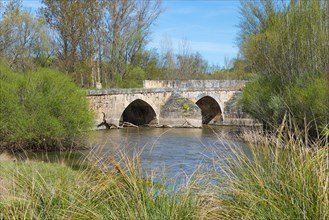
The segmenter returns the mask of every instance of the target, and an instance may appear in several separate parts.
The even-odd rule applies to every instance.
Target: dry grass
[[[0,161],[13,161],[17,159],[12,155],[9,154],[5,152],[4,152],[0,154]]]

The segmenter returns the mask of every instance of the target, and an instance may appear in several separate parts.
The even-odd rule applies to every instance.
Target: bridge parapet
[[[210,91],[208,92],[215,91],[236,91],[241,89],[234,89],[233,87],[223,88],[208,88],[210,87],[199,88],[193,87],[195,88],[189,87],[191,88],[144,88],[124,89],[120,89],[114,88],[116,89],[98,90],[88,90],[87,93],[88,96],[96,96],[109,95],[130,94],[137,94],[158,93],[163,93],[168,92],[172,93],[179,92],[187,92]]]
[[[184,92],[207,91],[241,91],[247,82],[243,80],[190,80],[186,81],[172,80],[144,80],[143,83],[144,88],[136,88],[124,89],[116,88],[104,90],[89,90],[86,95],[93,96],[109,95],[128,94],[160,93],[169,92]]]
[[[245,80],[185,80],[187,81],[179,80],[144,80],[143,83],[143,87],[146,88],[193,88],[204,89],[215,88],[234,90],[240,90],[245,86],[246,82]]]

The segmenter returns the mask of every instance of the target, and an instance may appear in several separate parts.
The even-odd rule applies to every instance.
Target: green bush
[[[280,125],[285,114],[289,114],[293,120],[295,125],[302,129],[306,124],[309,129],[310,134],[313,136],[317,133],[317,126],[323,127],[328,123],[329,115],[328,99],[329,95],[329,89],[327,88],[325,76],[320,74],[304,74],[291,80],[291,83],[287,84],[283,84],[280,77],[277,75],[260,75],[248,84],[247,85],[243,92],[242,99],[242,103],[245,111],[254,117],[260,120],[265,124],[270,126],[276,128]]]
[[[280,89],[279,88],[279,80],[273,76],[259,75],[252,81],[248,83],[246,87],[243,91],[242,99],[241,101],[245,111],[265,124],[270,124],[272,125],[278,121],[280,122],[282,114],[283,101],[279,93]]]
[[[19,142],[29,146],[50,147],[56,146],[60,143],[71,142],[75,135],[81,131],[87,129],[91,124],[92,116],[88,109],[87,100],[84,93],[74,84],[70,78],[56,71],[47,69],[41,69],[35,72],[24,74],[16,73],[2,67],[0,70],[0,92],[1,96],[0,109],[0,141],[11,142]]]
[[[288,89],[286,93],[287,101],[296,121],[300,127],[304,126],[305,122],[310,123],[311,127],[315,127],[318,122],[322,127],[328,123],[329,115],[329,89],[326,83],[325,77],[320,75],[320,76],[305,74],[297,79],[293,85]]]

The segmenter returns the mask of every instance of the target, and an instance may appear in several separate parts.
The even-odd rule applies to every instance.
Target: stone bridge
[[[88,96],[90,107],[95,113],[95,125],[100,124],[103,120],[103,112],[108,123],[118,126],[123,125],[125,121],[135,125],[144,125],[178,127],[200,127],[204,124],[231,125],[253,125],[254,121],[246,116],[242,111],[238,103],[238,99],[245,84],[245,81],[237,80],[200,80],[178,81],[165,81],[145,80],[143,88],[127,89],[92,90],[88,91]]]

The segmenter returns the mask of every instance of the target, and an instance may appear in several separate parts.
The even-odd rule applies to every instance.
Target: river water
[[[131,156],[139,154],[140,162],[145,171],[164,170],[167,175],[172,177],[183,173],[189,176],[200,166],[210,167],[213,166],[215,160],[218,161],[225,158],[229,153],[232,146],[238,146],[244,148],[245,144],[236,138],[239,131],[238,127],[226,127],[220,126],[212,127],[206,126],[202,128],[127,128],[121,129],[96,131],[92,133],[89,139],[89,145],[93,147],[97,155],[106,157],[108,156],[120,158],[120,155],[125,154]]]
[[[221,160],[225,160],[230,153],[231,147],[238,147],[244,149],[246,148],[246,144],[237,138],[239,131],[239,127],[217,126],[205,126],[202,128],[129,128],[93,131],[88,134],[88,144],[90,149],[79,152],[71,153],[69,157],[64,152],[55,152],[47,153],[47,155],[35,154],[27,155],[31,159],[51,161],[62,161],[63,163],[80,161],[86,155],[95,155],[99,158],[114,158],[118,160],[124,155],[133,156],[138,154],[142,168],[145,172],[149,173],[153,171],[161,173],[164,172],[167,177],[190,176],[201,166],[208,169],[218,168]]]

